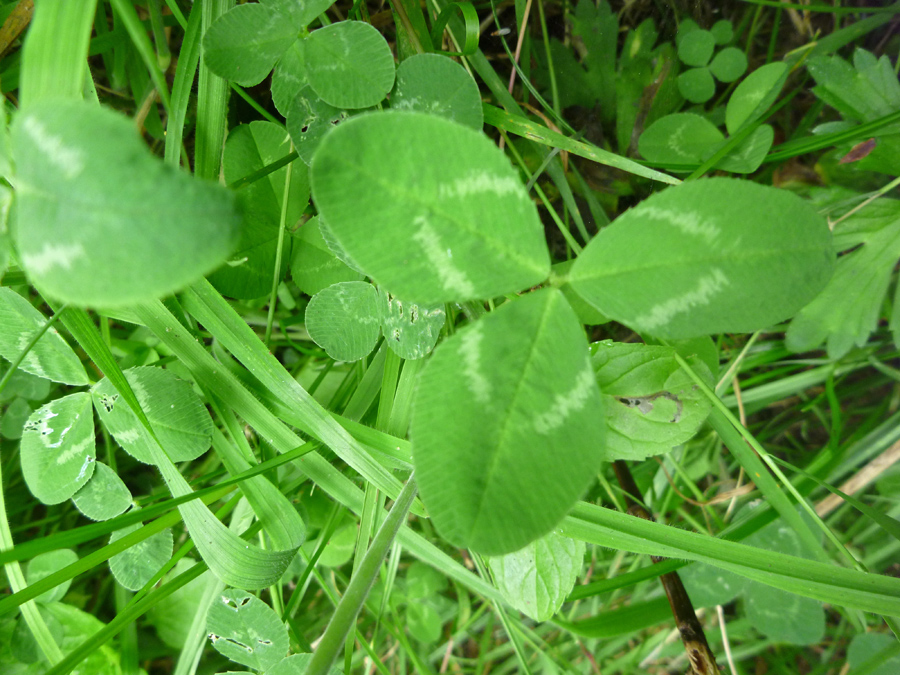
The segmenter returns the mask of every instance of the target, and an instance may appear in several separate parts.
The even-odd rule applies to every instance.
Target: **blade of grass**
[[[374,583],[382,562],[406,519],[418,487],[411,475],[380,527],[356,572],[353,576],[326,629],[307,669],[306,675],[327,675],[346,639],[352,629],[356,619]]]
[[[485,123],[544,145],[556,147],[582,157],[635,175],[673,185],[681,183],[679,179],[646,167],[634,161],[581,141],[577,141],[527,119],[521,116],[512,114],[485,102],[483,106]]]
[[[23,106],[48,98],[81,99],[87,71],[87,56],[97,0],[83,0],[79,3],[68,0],[43,0],[37,4],[22,51],[21,74],[19,78],[19,102]]]

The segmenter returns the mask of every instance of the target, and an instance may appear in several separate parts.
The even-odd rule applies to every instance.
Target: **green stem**
[[[293,163],[289,163],[286,170],[279,225],[279,230],[273,274],[272,285],[266,323],[264,342],[267,348],[270,347],[271,334],[275,311],[277,304],[277,293],[281,275],[281,271],[287,215],[290,198]],[[294,150],[292,141],[289,147]]]
[[[51,665],[58,663],[64,656],[55,641],[35,602],[31,600],[23,604],[20,608],[24,619],[42,653]],[[5,502],[2,486],[2,461],[0,461],[0,550],[10,550],[13,546],[13,540],[6,513]],[[27,585],[20,564],[16,562],[9,562],[4,567],[10,586],[14,593],[23,590]]]
[[[307,669],[306,675],[327,675],[349,634],[375,580],[381,565],[401,526],[405,521],[417,490],[417,485],[412,475],[408,480],[372,542],[356,573],[351,580],[326,629]]]

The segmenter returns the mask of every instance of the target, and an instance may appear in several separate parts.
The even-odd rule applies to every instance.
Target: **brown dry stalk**
[[[695,610],[678,573],[673,571],[660,576],[666,594],[691,666],[690,675],[716,675],[720,672],[705,636],[702,625],[697,617]],[[629,514],[653,522],[653,517],[643,504],[641,494],[626,463],[622,460],[615,460],[614,468],[618,482],[626,494]],[[665,558],[650,556],[654,563],[658,563]]]

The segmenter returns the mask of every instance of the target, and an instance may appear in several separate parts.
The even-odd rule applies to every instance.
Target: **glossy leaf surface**
[[[666,338],[684,338],[723,332],[753,332],[793,316],[822,290],[832,274],[835,260],[829,227],[812,206],[790,192],[734,179],[714,178],[687,183],[655,194],[618,218],[591,241],[572,267],[569,280],[574,289],[601,312],[640,331]]]
[[[157,436],[173,462],[189,461],[200,456],[209,448],[212,431],[212,421],[207,410],[189,384],[179,379],[170,371],[155,367],[137,367],[124,372]],[[151,447],[153,442],[134,414],[119,396],[108,379],[103,379],[94,386],[92,393],[95,407],[101,420],[120,445],[136,459],[147,464],[155,464]]]
[[[279,663],[287,654],[289,643],[287,629],[274,610],[254,595],[237,589],[227,589],[212,604],[207,619],[207,630],[214,648],[229,659],[252,668],[265,671]]]
[[[99,521],[107,520],[123,513],[131,506],[133,502],[131,493],[120,477],[108,466],[101,462],[96,462],[94,472],[90,481],[71,497],[76,507],[83,515],[92,520]]]
[[[395,72],[394,60],[388,43],[378,30],[369,24],[359,21],[345,21],[329,25],[315,31],[307,38],[305,48],[306,74],[309,85],[325,102],[337,108],[355,109],[372,107],[384,99],[394,84]]]
[[[342,248],[381,287],[403,299],[425,305],[492,297],[536,285],[548,277],[550,265],[542,228],[535,207],[503,153],[481,133],[441,118],[420,113],[392,112],[363,115],[343,123],[323,140],[311,167],[312,192],[322,217]],[[346,186],[354,185],[355,200],[346,199]],[[372,239],[371,231],[379,231],[379,238]]]
[[[32,413],[25,425],[20,445],[22,472],[26,482],[33,495],[45,504],[57,504],[70,498],[90,479],[94,470],[95,454],[94,425],[89,393],[74,393],[55,400]]]
[[[403,61],[397,71],[395,88],[391,98],[391,108],[395,110],[411,110],[441,116],[480,131],[483,125],[483,116],[481,96],[475,81],[461,65],[444,56],[433,54],[418,54]]]
[[[694,436],[708,415],[711,405],[708,399],[688,375],[680,367],[674,358],[675,350],[669,347],[616,343],[608,340],[592,345],[592,361],[604,399],[608,427],[607,450],[610,459],[641,460],[651,455],[665,454]],[[690,366],[712,387],[713,379],[706,365],[697,357],[687,359]]]
[[[20,369],[42,378],[73,385],[83,385],[88,383],[88,377],[78,357],[69,345],[53,327],[41,337],[19,365]],[[17,359],[36,333],[42,329],[48,320],[24,298],[10,288],[0,287],[0,324],[3,328],[0,332],[0,356],[10,361]]]
[[[411,433],[414,461],[423,501],[441,534],[452,543],[494,556],[515,551],[548,532],[584,492],[604,458],[603,408],[579,322],[559,290],[542,290],[508,304],[458,332],[440,345],[421,374],[414,399]]]
[[[552,532],[519,550],[501,557],[489,558],[489,564],[494,581],[506,600],[514,607],[536,621],[547,621],[558,611],[573,588],[584,565],[585,544]]]
[[[332,285],[316,294],[306,308],[306,326],[311,338],[336,361],[356,361],[368,355],[375,346],[380,333],[379,307],[377,290],[369,282],[351,281]]]

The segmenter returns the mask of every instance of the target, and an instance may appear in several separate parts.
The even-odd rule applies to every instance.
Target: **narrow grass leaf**
[[[170,460],[174,462],[191,461],[209,450],[213,426],[212,419],[189,383],[181,380],[173,372],[157,367],[136,367],[128,370],[124,373],[152,427],[158,440],[166,449]],[[110,379],[103,379],[92,388],[94,405],[102,422],[122,447],[136,459],[146,464],[153,464],[157,443],[143,428],[140,421],[121,397]]]
[[[286,404],[288,412],[283,418],[327,445],[362,476],[392,497],[400,493],[400,481],[373,459],[370,453],[335,421],[324,408],[311,397],[271,353],[260,339],[235,311],[208,283],[199,282],[184,296],[184,303],[188,311],[255,375],[274,398]],[[294,440],[284,450],[291,449],[303,443]],[[240,408],[243,417],[246,413],[246,404]],[[207,381],[206,385],[216,389],[217,385]],[[417,506],[414,510],[421,512]]]
[[[446,320],[446,315],[442,306],[423,307],[414,303],[404,302],[385,291],[379,291],[379,311],[382,331],[389,348],[402,359],[413,360],[422,358],[431,352],[435,345]]]
[[[798,645],[818,644],[825,636],[825,612],[821,602],[758,582],[750,582],[744,589],[745,607],[749,621],[760,633],[780,642]],[[744,541],[748,545],[799,557],[806,557],[804,547],[797,534],[781,521],[776,521]]]
[[[284,202],[287,165],[244,187],[237,192],[237,204],[241,212],[243,221],[240,239],[230,259],[210,276],[209,280],[224,295],[235,298],[250,299],[264,296],[271,288],[278,244],[281,235],[281,213]],[[266,121],[254,121],[233,128],[227,137],[223,157],[223,169],[226,183],[230,184],[261,169],[291,152],[291,139],[283,127]],[[309,200],[308,172],[303,164],[295,161],[292,168],[285,223],[289,229],[298,221]],[[285,237],[285,248],[279,272],[279,280],[286,273],[290,258],[291,238]]]
[[[553,622],[566,630],[583,637],[590,638],[612,638],[625,635],[632,635],[637,632],[671,620],[672,615],[670,605],[664,597],[642,602],[633,602],[627,606],[616,609],[604,611],[593,617],[572,622],[557,619]]]
[[[84,368],[74,351],[55,329],[51,326],[24,357],[18,366],[21,370],[52,381],[78,386],[88,384],[89,380]],[[0,333],[0,356],[11,362],[16,361],[37,332],[44,328],[47,320],[30,302],[10,288],[0,287],[0,323],[4,328]]]
[[[664,454],[693,437],[706,419],[711,407],[709,400],[680,367],[674,356],[675,349],[667,347],[617,343],[607,340],[592,345],[592,362],[605,403],[607,427],[607,451],[609,459],[641,460],[651,455]],[[706,366],[698,357],[690,357],[689,362],[711,387],[714,379]]]
[[[349,267],[334,254],[325,241],[321,232],[318,217],[313,217],[294,232],[293,257],[291,264],[291,277],[303,293],[313,296],[322,290],[334,284],[350,281],[360,281],[365,277]]]
[[[332,285],[316,294],[307,305],[305,316],[306,328],[312,340],[326,351],[330,357],[338,361],[356,361],[365,357],[373,350],[381,333],[380,324],[378,292],[371,283],[360,281],[349,281]]]
[[[341,109],[355,109],[372,107],[382,101],[390,91],[394,83],[395,71],[393,56],[388,43],[378,30],[369,24],[359,21],[342,21],[316,30],[306,39],[305,50],[306,75],[309,86],[328,104]]]
[[[28,107],[18,115],[11,131],[17,164],[17,187],[15,244],[31,281],[50,296],[76,305],[113,306],[169,294],[217,266],[233,248],[239,222],[229,193],[219,186],[199,181],[152,156],[137,134],[132,122],[112,111],[85,103],[56,101]]]
[[[473,78],[462,66],[445,56],[434,54],[417,54],[403,61],[397,69],[396,82],[391,101],[391,109],[417,111],[441,116],[480,131],[483,127],[484,119],[480,92]]]
[[[86,0],[82,2],[71,2],[67,0],[42,0],[35,9],[22,51],[22,64],[19,79],[19,105],[24,106],[46,99],[81,99],[88,68],[87,59],[97,0]]]
[[[34,412],[26,422],[20,445],[22,470],[25,481],[33,495],[45,504],[58,504],[72,497],[91,477],[94,469],[95,455],[94,426],[89,393],[75,393],[55,400]]]
[[[536,621],[540,622],[547,621],[557,613],[573,588],[584,566],[585,546],[583,542],[571,539],[552,531],[518,551],[503,556],[488,558],[488,564],[495,583],[509,604]]]
[[[590,160],[642,177],[668,184],[680,184],[679,179],[649,168],[632,160],[584,142],[575,140],[521,116],[513,114],[487,104],[483,104],[485,122],[500,129],[526,138],[541,144],[567,151]]]
[[[297,452],[303,442],[297,434],[277,418],[250,393],[208,353],[160,303],[155,303],[150,307],[142,308],[139,315],[141,320],[192,372],[198,380],[219,391],[230,405],[241,410],[243,418],[280,453]],[[489,599],[499,600],[499,594],[493,587],[419,534],[404,526],[397,537],[404,550],[472,590]],[[302,464],[298,464],[304,473],[334,499],[355,513],[361,513],[363,506],[362,491],[335,467],[319,455],[304,448]],[[345,422],[349,426],[373,434],[374,430]],[[396,439],[394,448],[404,446],[406,442]],[[278,413],[288,409],[284,402]]]
[[[263,550],[248,545],[236,534],[224,526],[201,501],[187,501],[179,507],[179,511],[201,555],[212,571],[224,582],[234,586],[256,589],[271,585],[279,578],[295,554],[294,550]],[[85,312],[69,309],[64,316],[65,324],[88,354],[114,385],[118,393],[140,421],[141,427],[157,444],[152,445],[152,463],[157,466],[173,497],[183,497],[192,494],[190,486],[169,458],[156,437],[153,428],[128,381],[88,316]],[[134,309],[140,317],[141,305]]]
[[[645,554],[704,562],[765,584],[820,601],[896,617],[900,611],[900,580],[885,576],[862,572],[834,565],[757,548],[667,526],[597,506],[580,502],[563,522],[562,529],[566,535],[605,547]]]
[[[286,657],[289,646],[288,630],[276,612],[259,598],[241,590],[227,589],[211,607],[207,619],[207,628],[212,646],[220,653],[235,662],[258,670],[267,671]]]
[[[823,289],[832,273],[835,260],[829,227],[812,206],[787,191],[735,179],[713,178],[688,183],[657,193],[622,215],[595,237],[574,264],[568,280],[577,293],[603,313],[639,331],[666,338],[685,338],[724,332],[752,332],[791,317]]]
[[[118,474],[105,464],[101,462],[96,462],[94,472],[91,480],[72,496],[72,500],[78,510],[89,519],[96,521],[104,521],[124,513],[133,504],[133,498],[129,490]]]
[[[422,372],[414,398],[411,431],[414,461],[423,499],[439,532],[451,543],[492,556],[516,551],[552,529],[585,491],[605,457],[602,400],[590,364],[581,326],[559,290],[542,290],[508,304],[458,332],[439,346]]]
[[[134,545],[109,559],[109,567],[117,582],[129,590],[138,591],[153,577],[172,556],[173,548],[173,536],[170,529],[165,529]],[[110,544],[142,527],[139,523],[127,528],[114,532],[110,538]]]
[[[383,288],[404,300],[426,305],[493,297],[532,286],[546,279],[551,268],[538,213],[504,154],[481,133],[439,117],[411,112],[372,113],[348,120],[324,138],[311,167],[312,190],[319,212],[344,251]],[[355,185],[356,199],[346,200],[346,185]],[[381,234],[375,241],[370,235],[374,229]]]

